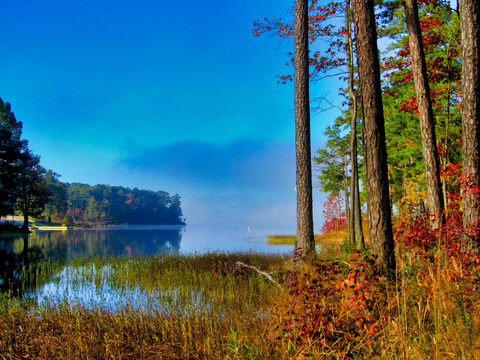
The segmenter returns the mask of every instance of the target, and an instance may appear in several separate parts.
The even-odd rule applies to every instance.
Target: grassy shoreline
[[[315,234],[314,238],[316,245],[341,244],[345,239],[348,236],[346,231],[337,231],[326,234]],[[271,245],[294,245],[296,240],[296,235],[287,235],[273,234],[266,237],[266,242]]]
[[[140,258],[114,258],[85,260],[72,263],[69,278],[72,286],[83,281],[100,289],[108,287],[127,297],[128,290],[135,289],[150,298],[141,309],[128,302],[111,311],[101,306],[87,307],[77,302],[51,302],[38,307],[3,294],[0,298],[0,359],[44,359],[57,358],[80,359],[239,359],[371,359],[471,359],[480,357],[480,271],[478,264],[463,257],[433,254],[419,248],[399,246],[397,251],[398,271],[396,279],[387,279],[379,273],[374,261],[364,252],[331,246],[314,261],[294,272],[290,256],[244,253],[152,256]],[[236,265],[238,261],[272,274],[274,281],[282,285],[284,291],[258,272]]]
[[[239,261],[272,273],[288,267],[288,257],[277,255],[236,253],[236,254],[209,253],[200,255],[168,255],[134,258],[113,258],[76,261],[70,264],[69,285],[71,289],[80,284],[91,284],[97,289],[111,289],[127,297],[130,289],[143,294],[144,306],[140,309],[127,301],[111,311],[100,304],[87,307],[79,302],[66,301],[56,301],[38,306],[3,295],[0,300],[0,359],[16,359],[29,358],[48,359],[52,358],[89,359],[95,358],[138,359],[237,358],[238,354],[252,351],[255,357],[269,358],[271,354],[267,344],[251,346],[250,338],[257,343],[267,331],[271,300],[279,297],[280,290],[265,278],[247,269],[236,266]]]

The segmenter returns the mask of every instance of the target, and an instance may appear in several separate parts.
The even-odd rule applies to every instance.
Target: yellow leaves
[[[400,203],[403,207],[411,204],[417,204],[426,201],[427,197],[427,190],[422,190],[422,186],[425,182],[425,174],[423,173],[406,180],[405,180],[403,184],[404,190],[404,196],[401,198]]]

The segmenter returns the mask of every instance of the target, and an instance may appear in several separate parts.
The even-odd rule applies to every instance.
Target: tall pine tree
[[[295,0],[295,7],[294,34],[294,42],[295,52],[294,56],[295,70],[295,118],[296,140],[296,173],[297,195],[297,239],[295,243],[294,257],[297,263],[310,252],[314,250],[312,188],[311,158],[310,131],[310,110],[309,87],[309,62],[308,29],[308,0]]]
[[[357,41],[357,60],[362,98],[364,137],[365,164],[368,216],[370,244],[379,264],[386,270],[394,270],[396,266],[394,248],[388,180],[387,158],[380,76],[380,67],[378,57],[376,26],[373,0],[353,0],[352,5]]]
[[[463,169],[466,185],[467,185],[463,195],[463,220],[465,228],[476,227],[476,235],[477,241],[480,236],[478,233],[478,222],[480,218],[480,78],[480,16],[479,12],[480,6],[477,0],[462,0],[460,3],[460,17],[462,45],[462,94],[463,98],[462,115],[463,141]]]

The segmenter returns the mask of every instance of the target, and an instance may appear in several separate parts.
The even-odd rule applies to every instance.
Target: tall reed
[[[40,358],[97,359],[127,359],[246,358],[251,357],[268,359],[272,355],[265,336],[270,327],[269,318],[271,300],[279,297],[279,289],[269,281],[258,275],[245,271],[234,271],[236,261],[248,263],[269,271],[274,271],[284,267],[287,260],[284,256],[255,254],[205,254],[183,256],[175,255],[157,256],[131,259],[125,258],[113,258],[76,261],[55,275],[57,283],[68,282],[71,290],[87,285],[99,291],[114,292],[119,302],[116,306],[104,306],[102,298],[98,302],[73,300],[66,296],[34,306],[4,295],[0,302],[0,359]]]

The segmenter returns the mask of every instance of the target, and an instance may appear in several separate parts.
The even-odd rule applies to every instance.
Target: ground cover
[[[300,269],[294,271],[289,257],[278,255],[250,254],[209,254],[184,256],[170,255],[139,258],[113,258],[78,261],[69,265],[78,276],[70,276],[71,281],[93,282],[99,287],[108,287],[123,294],[133,289],[156,301],[146,301],[142,307],[126,303],[114,309],[63,302],[45,303],[39,306],[3,295],[0,301],[0,359],[44,359],[57,358],[80,359],[358,359],[480,359],[480,274],[478,254],[465,246],[463,238],[450,237],[447,231],[440,233],[419,234],[418,225],[401,223],[396,237],[398,269],[394,277],[387,277],[381,273],[368,253],[344,244],[330,247]],[[272,274],[273,282],[252,267]],[[423,241],[435,237],[442,243]]]
[[[6,222],[0,222],[0,234],[5,235],[11,235],[24,234],[22,231],[21,226],[16,226],[10,223]]]

